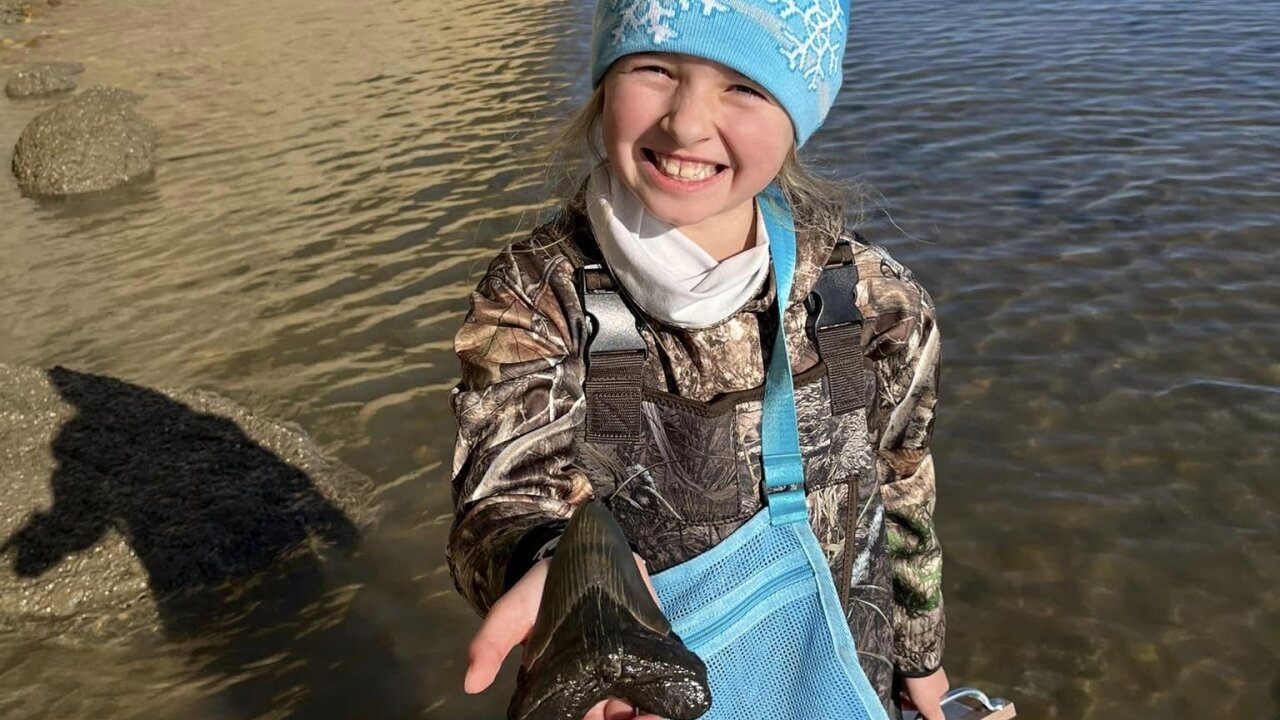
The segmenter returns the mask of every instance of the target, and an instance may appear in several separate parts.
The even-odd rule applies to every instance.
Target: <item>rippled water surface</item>
[[[830,171],[868,187],[863,230],[913,268],[940,305],[946,370],[937,441],[940,526],[946,550],[950,677],[1015,699],[1027,718],[1280,717],[1280,490],[1274,481],[1280,413],[1280,264],[1280,3],[1264,2],[913,2],[857,4],[843,96],[808,153]],[[77,202],[35,202],[0,177],[0,362],[104,372],[145,385],[207,387],[308,428],[328,450],[375,479],[389,512],[357,566],[332,570],[359,579],[342,612],[300,625],[297,643],[246,642],[216,662],[189,645],[121,642],[90,646],[0,637],[0,714],[7,718],[441,717],[500,717],[512,677],[479,699],[460,693],[463,647],[478,623],[454,593],[441,554],[451,512],[447,479],[453,427],[445,400],[458,370],[449,346],[469,289],[493,251],[550,207],[534,152],[583,94],[591,3],[586,0],[309,2],[67,0],[20,26],[0,26],[0,71],[33,60],[78,60],[87,66],[83,84],[115,84],[147,95],[140,109],[162,129],[161,161],[154,182]],[[0,146],[11,148],[25,123],[51,103],[0,101]]]

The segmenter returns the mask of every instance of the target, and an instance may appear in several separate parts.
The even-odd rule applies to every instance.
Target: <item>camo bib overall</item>
[[[631,309],[600,268],[585,267],[580,278],[583,302],[591,323],[586,392],[588,418],[580,433],[576,461],[604,486],[597,487],[640,554],[648,559],[664,610],[685,642],[708,663],[713,696],[709,720],[757,718],[884,718],[887,688],[880,672],[874,689],[859,662],[859,652],[884,653],[887,637],[887,596],[868,602],[855,593],[860,579],[875,587],[885,582],[883,522],[867,429],[868,376],[860,345],[861,319],[851,301],[857,277],[851,261],[827,268],[807,304],[786,310],[806,313],[823,361],[795,378],[793,398],[781,303],[775,311],[769,379],[765,386],[701,403],[642,387],[639,380],[648,347]],[[761,197],[773,251],[779,298],[787,299],[794,265],[794,235],[789,211],[779,197]],[[865,649],[850,632],[851,625],[871,640]],[[839,559],[828,554],[835,539],[845,544]],[[826,499],[806,508],[805,494]],[[835,526],[845,534],[839,539],[827,537]],[[822,513],[841,513],[837,523]]]

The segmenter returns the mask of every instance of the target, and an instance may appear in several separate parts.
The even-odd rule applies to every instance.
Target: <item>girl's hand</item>
[[[913,678],[903,678],[903,692],[902,705],[904,709],[914,709],[919,712],[922,720],[946,720],[939,701],[949,688],[949,683],[944,669],[940,667],[937,671],[925,677]]]
[[[611,698],[596,705],[588,713],[583,720],[663,720],[658,716],[647,714],[637,715],[634,707],[623,701]]]
[[[550,560],[542,560],[537,563],[494,604],[468,648],[468,665],[464,681],[464,690],[469,694],[479,693],[491,685],[505,659],[514,647],[525,642],[529,636],[536,618],[548,572]],[[637,715],[634,708],[621,700],[609,699],[598,704],[589,711],[584,720],[618,720],[622,718],[642,720],[662,720],[657,715]],[[656,600],[656,593],[651,585],[645,564],[637,555],[635,559],[648,588]]]

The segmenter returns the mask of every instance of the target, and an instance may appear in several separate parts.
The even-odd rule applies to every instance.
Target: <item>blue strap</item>
[[[791,290],[796,260],[796,242],[793,218],[789,204],[777,186],[772,185],[757,197],[765,223],[776,284],[778,324],[766,377],[761,426],[762,460],[766,498],[771,524],[775,526],[807,520],[804,487],[804,473],[799,443],[793,383],[785,332],[785,311]]]

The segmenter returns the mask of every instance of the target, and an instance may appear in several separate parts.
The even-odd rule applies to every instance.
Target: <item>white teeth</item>
[[[708,178],[716,173],[716,165],[687,161],[681,161],[655,152],[654,156],[657,160],[657,165],[664,174],[670,177],[686,181],[696,181]]]

